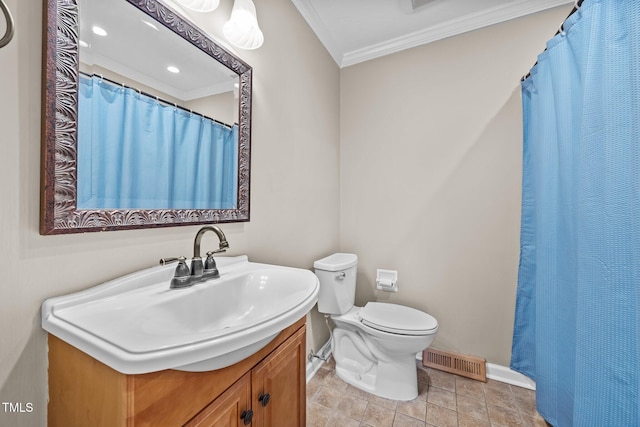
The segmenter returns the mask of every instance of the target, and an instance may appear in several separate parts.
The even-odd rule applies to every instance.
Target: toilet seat
[[[438,324],[436,319],[428,314],[412,308],[400,305],[388,303],[369,302],[359,311],[359,316],[363,324],[372,328],[385,332],[402,335],[426,335],[431,334],[438,329]]]

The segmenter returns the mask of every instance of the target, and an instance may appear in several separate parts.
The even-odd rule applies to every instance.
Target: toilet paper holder
[[[377,289],[385,291],[394,292],[398,292],[397,278],[398,280],[398,272],[394,270],[389,270],[377,269],[376,280],[376,285]]]

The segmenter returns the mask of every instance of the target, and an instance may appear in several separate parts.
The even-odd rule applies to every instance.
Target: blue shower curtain
[[[538,412],[555,427],[640,427],[640,131],[640,0],[585,0],[579,11],[569,17],[564,26],[564,33],[553,38],[522,86],[524,118],[524,139],[521,249],[511,367],[535,380]]]
[[[80,76],[79,92],[77,205],[79,209],[117,209],[130,208],[153,209],[228,209],[237,207],[237,169],[238,165],[237,126],[230,128],[214,121],[164,103],[131,89],[115,85],[96,76],[90,77]]]

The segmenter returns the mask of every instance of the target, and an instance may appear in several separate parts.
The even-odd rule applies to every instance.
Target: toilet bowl
[[[338,253],[314,262],[314,268],[320,282],[318,311],[329,315],[335,324],[331,340],[332,351],[336,364],[336,373],[340,378],[356,387],[381,397],[405,401],[415,399],[418,394],[415,355],[429,346],[436,336],[438,324],[435,318],[419,310],[397,304],[370,302],[363,307],[354,307],[357,260],[357,255]]]

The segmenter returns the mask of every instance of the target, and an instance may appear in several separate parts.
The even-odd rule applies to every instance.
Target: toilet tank
[[[357,257],[355,254],[337,253],[314,262],[314,267],[315,273],[319,279],[320,284],[318,304],[318,311],[327,314],[343,314],[349,311],[353,307],[355,299],[356,276],[357,266]]]

